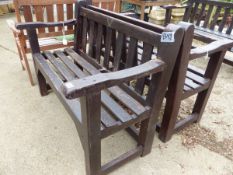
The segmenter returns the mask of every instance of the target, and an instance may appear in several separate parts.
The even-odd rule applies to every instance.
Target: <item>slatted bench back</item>
[[[128,68],[149,61],[153,57],[161,59],[167,64],[169,70],[168,72],[168,76],[170,75],[177,57],[173,57],[178,54],[179,48],[182,40],[183,34],[183,30],[177,26],[172,29],[167,28],[166,31],[171,31],[173,30],[175,38],[175,43],[161,43],[161,33],[157,33],[147,29],[134,25],[102,13],[87,8],[81,7],[80,14],[77,26],[81,26],[83,27],[78,27],[77,42],[75,46],[77,53],[81,50],[89,55],[94,60],[103,65],[104,68],[112,71],[116,71],[120,69]],[[137,82],[138,89],[141,93],[144,88],[144,80]],[[139,56],[137,53],[138,45],[141,45],[143,49]],[[157,49],[157,57],[152,53]],[[128,43],[125,41],[128,40]]]
[[[74,13],[74,5],[76,1],[74,0],[22,0],[14,0],[14,3],[16,11],[17,21],[20,22],[54,22],[67,20],[75,18]],[[58,36],[62,35],[62,27],[51,27],[47,28],[39,28],[38,31],[38,37],[47,37]],[[74,27],[72,26],[68,26],[70,27],[64,28],[66,34],[73,34],[74,32]],[[20,15],[20,9],[24,10],[23,11],[23,15]]]
[[[93,5],[97,7],[111,11],[118,12],[120,12],[120,0],[94,0],[92,1],[92,5]]]
[[[201,27],[205,29],[209,29],[213,31],[219,32],[227,34],[231,34],[233,26],[233,3],[216,1],[217,0],[190,0],[189,2],[190,6],[186,10],[184,17],[184,21],[188,21],[195,24],[197,26]],[[228,24],[227,21],[231,21]],[[225,31],[224,27],[225,28],[227,29]]]

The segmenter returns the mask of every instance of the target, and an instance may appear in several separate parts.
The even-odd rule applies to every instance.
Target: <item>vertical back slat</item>
[[[124,34],[122,33],[118,33],[118,35],[116,41],[116,47],[114,61],[114,71],[115,71],[119,70],[120,66],[120,62],[122,57],[122,53],[124,41]]]
[[[101,51],[102,47],[102,42],[103,30],[103,26],[100,24],[98,24],[97,33],[96,44],[95,57],[98,62],[100,62]]]
[[[227,7],[226,6],[223,18],[219,26],[219,27],[218,31],[221,32],[222,32],[223,29],[226,23],[227,18],[230,13],[230,9],[231,8]]]
[[[199,2],[196,2],[192,13],[190,18],[190,22],[193,23],[195,18],[195,16],[198,10],[199,4]]]
[[[144,63],[150,60],[152,56],[153,50],[153,46],[152,46],[148,44],[144,43],[143,46],[143,50],[141,63]],[[140,94],[142,94],[144,89],[145,79],[146,78],[140,78],[142,79],[138,79],[136,84],[136,88],[135,86],[137,92]]]
[[[213,9],[214,6],[212,5],[210,5],[206,16],[205,19],[203,27],[205,28],[208,27],[209,21],[210,21],[210,17],[212,13]]]
[[[199,26],[200,24],[200,22],[203,16],[204,16],[206,4],[204,3],[203,2],[200,13],[197,20],[196,25]]]
[[[73,10],[73,4],[67,4],[67,20],[72,19],[73,19],[73,13],[74,15]],[[68,29],[71,30],[73,29],[73,26],[68,26]]]
[[[221,11],[221,6],[218,6],[214,16],[213,15],[213,19],[211,23],[210,28],[212,30],[214,30],[216,24]]]
[[[132,37],[130,38],[130,42],[129,44],[127,57],[126,64],[126,68],[132,67],[134,64],[135,66],[135,64],[137,60],[137,39],[136,39]]]
[[[63,4],[57,4],[57,13],[58,21],[64,21],[64,13]],[[59,32],[61,29],[62,31],[62,27],[58,27]]]
[[[82,28],[83,26],[82,31],[82,48],[85,53],[86,53],[86,48],[87,38],[87,34],[88,22],[86,17],[83,17],[83,24]]]
[[[226,32],[226,34],[231,34],[233,26],[233,16],[232,16],[230,25],[229,26]]]
[[[107,68],[109,68],[109,60],[111,52],[112,35],[112,29],[108,27],[107,26],[106,33],[105,45],[104,60],[104,66]]]
[[[38,6],[34,6],[35,14],[37,22],[38,21],[39,21],[43,22],[44,20],[44,18],[43,7],[39,5]],[[38,29],[39,33],[45,33],[45,28],[40,28]]]
[[[46,7],[47,17],[47,21],[50,22],[54,22],[54,10],[53,5],[47,5]],[[48,28],[49,32],[55,32],[55,27],[50,27]]]
[[[183,17],[183,21],[188,22],[191,14],[193,4],[189,4],[191,5],[185,9],[185,12]]]
[[[23,6],[23,11],[25,22],[32,22],[33,21],[31,7],[29,6]]]
[[[94,21],[90,20],[89,23],[90,25],[88,39],[89,43],[88,54],[89,56],[93,57],[94,51],[94,37],[95,25]]]

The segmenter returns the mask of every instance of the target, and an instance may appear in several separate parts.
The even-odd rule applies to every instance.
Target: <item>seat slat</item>
[[[55,93],[57,94],[59,98],[66,107],[67,108],[69,108],[72,113],[70,113],[75,122],[77,118],[80,123],[82,120],[80,106],[80,102],[77,100],[67,100],[66,98],[61,91],[61,87],[63,83],[63,82],[53,70],[49,65],[45,58],[42,54],[35,54],[34,56],[36,65],[39,66],[40,70],[43,70],[43,74],[49,82],[50,86],[54,88],[55,89]]]
[[[187,77],[197,83],[203,85],[209,82],[209,79],[206,79],[200,76],[198,76],[198,75],[193,73],[189,71],[187,71],[186,76]]]
[[[193,90],[191,88],[185,85],[184,86],[183,90],[186,91],[188,91]]]
[[[143,113],[146,109],[136,100],[128,94],[125,91],[118,87],[111,87],[113,88],[109,88],[109,91],[120,101],[136,114],[139,115]],[[85,70],[91,74],[95,74],[100,73],[100,70],[99,70],[92,65],[90,63],[80,56],[75,52],[72,49],[68,48],[64,50],[68,53],[66,54],[70,55],[74,60],[76,60],[78,64],[84,68]],[[108,95],[106,92],[102,92],[105,96]],[[106,104],[108,105],[106,106],[110,108],[111,105],[110,104]],[[130,102],[126,99],[129,98],[131,99]],[[113,99],[112,100],[113,102]]]
[[[192,72],[202,77],[204,76],[205,72],[201,69],[197,67],[190,64],[188,66],[188,71]]]
[[[65,51],[68,55],[72,57],[77,63],[78,64],[85,69],[91,74],[96,74],[100,72],[92,65],[87,61],[84,59],[70,48],[66,48]]]
[[[145,107],[137,101],[132,97],[126,93],[120,88],[116,86],[114,87],[112,87],[108,89],[114,97],[118,99],[120,101],[127,107],[132,110],[133,110],[133,111],[136,115],[140,115],[146,111]]]
[[[101,121],[105,128],[106,126],[106,128],[110,127],[120,124],[120,122],[115,120],[116,119],[112,118],[112,116],[108,113],[104,107],[102,107],[101,110]]]
[[[64,78],[68,81],[70,81],[74,79],[75,78],[74,74],[73,74],[67,70],[67,69],[62,63],[58,61],[56,57],[50,52],[49,51],[45,51],[44,53],[45,55],[48,59],[56,68]]]
[[[85,77],[84,73],[69,59],[67,57],[63,52],[59,51],[56,51],[54,52],[63,62],[74,74],[80,78]]]
[[[110,112],[118,119],[122,122],[123,122],[123,123],[133,119],[119,104],[110,97],[107,93],[101,92],[101,99],[103,104],[109,111]]]
[[[201,85],[197,84],[190,79],[188,78],[186,78],[185,81],[185,85],[193,89],[199,88],[200,86]]]

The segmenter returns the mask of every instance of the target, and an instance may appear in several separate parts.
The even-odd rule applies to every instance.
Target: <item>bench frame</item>
[[[161,33],[154,32],[135,25],[129,24],[123,20],[119,20],[122,16],[113,13],[120,18],[114,18],[109,15],[95,11],[84,1],[81,1],[76,4],[77,16],[75,35],[75,43],[74,50],[66,48],[62,56],[66,58],[66,54],[73,58],[75,64],[68,64],[79,79],[73,77],[67,74],[65,70],[51,62],[56,69],[61,72],[67,82],[65,83],[57,77],[57,73],[51,69],[47,62],[55,59],[50,52],[41,53],[40,50],[36,29],[42,27],[50,27],[66,25],[73,25],[73,22],[58,23],[34,23],[18,24],[17,29],[26,29],[28,34],[31,47],[41,95],[47,95],[50,88],[54,91],[72,118],[76,126],[85,153],[86,167],[86,173],[89,175],[99,175],[106,174],[128,161],[138,156],[144,156],[150,153],[155,132],[155,127],[157,119],[176,60],[183,38],[184,30],[176,25],[170,25],[163,30],[174,32],[176,42],[172,43],[160,43]],[[151,78],[147,97],[144,100],[140,95],[128,88],[123,89],[132,97],[141,102],[147,110],[145,113],[119,127],[114,128],[110,128],[105,132],[101,130],[101,108],[102,94],[101,90],[116,86],[123,87],[123,83],[137,79],[140,85],[146,86],[145,79],[149,75]],[[106,164],[101,167],[101,139],[123,129],[130,127],[140,121],[141,126],[137,143],[137,147]],[[121,44],[115,45],[111,42],[113,30],[124,31],[130,38],[130,42],[127,55],[123,54],[126,59],[124,63],[125,69],[121,70],[119,52],[115,52],[114,57],[115,57],[113,70],[115,72],[108,72],[111,48],[118,50]],[[104,69],[97,63],[99,58],[102,47],[101,37],[102,37],[101,29],[98,30],[96,38],[94,34],[96,24],[98,27],[102,25],[106,26],[104,41]],[[135,64],[137,49],[137,40],[143,41],[146,45],[143,49],[141,65],[136,66]],[[150,60],[154,46],[158,48],[158,56],[163,60]],[[85,72],[81,73],[83,68],[93,74],[85,78]],[[121,33],[118,33],[116,41],[125,43],[121,37]],[[77,98],[79,98],[81,111],[77,110],[79,109]],[[62,52],[56,51],[57,57]],[[87,17],[90,24],[86,25]],[[88,50],[85,46],[89,43]],[[129,32],[129,28],[135,32]],[[112,44],[112,48],[108,46]]]
[[[166,94],[166,103],[162,123],[158,123],[156,128],[159,133],[159,138],[164,142],[169,141],[174,133],[180,130],[194,122],[200,121],[212,90],[221,66],[224,57],[227,50],[233,46],[233,41],[229,40],[225,40],[213,41],[207,45],[195,48],[191,48],[193,40],[194,27],[191,23],[180,22],[179,24],[185,31],[184,37],[172,76],[170,80],[168,90]],[[100,9],[96,9],[94,6],[90,8],[95,9],[111,16],[120,18],[125,21],[148,29],[154,31],[158,32],[163,30],[163,27],[159,27],[156,25],[145,22],[141,22],[126,16],[118,16],[111,12]],[[178,116],[180,107],[182,101],[197,94],[197,97],[194,104],[192,113],[188,116],[182,120],[178,121]],[[210,59],[208,64],[205,70],[200,70],[193,66],[189,65],[189,61],[196,59],[203,59],[207,54]],[[193,81],[200,81],[200,87],[188,90],[185,87],[186,77],[187,73],[192,75],[192,73],[196,74],[197,79]],[[131,127],[128,131],[138,140],[138,132],[135,127]],[[199,79],[206,81],[202,83]]]

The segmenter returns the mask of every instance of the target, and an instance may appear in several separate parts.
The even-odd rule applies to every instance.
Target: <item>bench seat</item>
[[[50,86],[53,86],[54,82],[57,84],[55,90],[57,95],[60,96],[60,100],[73,112],[73,116],[80,116],[78,119],[81,123],[80,103],[78,99],[72,100],[67,100],[64,96],[61,88],[63,83],[76,79],[85,77],[89,75],[97,74],[103,71],[100,66],[99,69],[95,67],[86,60],[81,56],[75,52],[70,48],[68,48],[63,51],[53,51],[55,52],[46,51],[40,54],[36,54],[35,60],[37,65],[41,66],[40,70],[44,70],[44,76],[48,77],[52,83],[48,82]],[[128,92],[134,93],[127,85],[123,85],[124,87],[115,86],[101,92],[101,101],[102,105],[101,110],[101,136],[102,138],[106,137],[116,131],[123,129],[129,125],[129,123],[136,123],[142,119],[146,119],[150,111],[150,107],[145,107],[141,102],[143,102],[143,98],[140,103],[132,97],[123,89],[128,89]],[[96,66],[98,65],[96,62]]]

